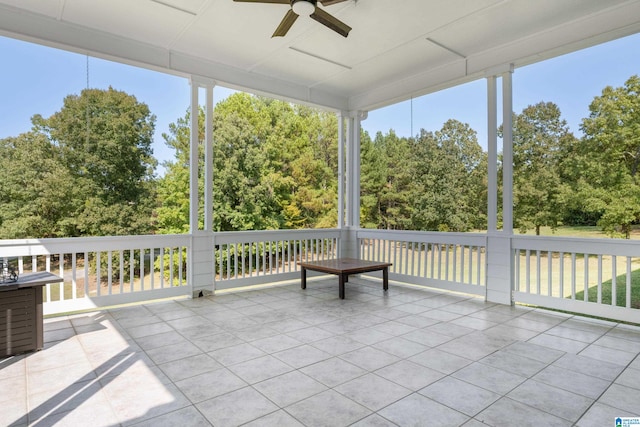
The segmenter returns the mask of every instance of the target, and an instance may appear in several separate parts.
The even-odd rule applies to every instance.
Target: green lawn
[[[640,269],[631,272],[631,308],[640,308]],[[616,277],[616,306],[625,306],[626,298],[626,274],[624,274]],[[602,283],[602,304],[612,304],[612,280],[607,281]],[[593,286],[588,289],[588,301],[593,302],[597,302],[598,288],[597,286]],[[576,292],[576,300],[584,300],[584,291]]]

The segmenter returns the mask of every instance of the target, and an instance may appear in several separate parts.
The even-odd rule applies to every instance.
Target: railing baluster
[[[629,255],[626,258],[626,277],[625,300],[625,308],[631,308],[631,288],[632,266],[632,259]]]
[[[107,279],[108,289],[107,291],[108,295],[112,295],[112,251],[108,251],[107,254],[108,258],[107,273]]]
[[[617,306],[617,258],[614,254],[611,259],[612,265],[612,276],[611,297],[611,305],[613,306]]]
[[[598,254],[597,259],[598,270],[597,275],[597,303],[600,304],[602,303],[602,285],[603,261],[602,254]]]
[[[233,247],[233,245],[231,244],[227,244],[226,247],[226,277],[229,278],[231,277],[231,251]]]
[[[460,279],[461,283],[471,283],[469,282],[465,282],[465,258],[466,246],[464,245],[460,245],[461,252],[460,267],[460,273],[461,277]]]
[[[89,261],[88,252],[84,252],[84,257],[83,261],[84,265],[84,295],[85,297],[89,295],[90,295],[89,288]]]
[[[123,250],[118,250],[119,256],[119,272],[118,279],[119,289],[118,293],[122,294],[123,293],[124,283],[124,254]]]
[[[155,248],[151,246],[150,251],[149,269],[150,277],[150,287],[151,289],[155,289]]]
[[[164,252],[165,248],[161,246],[159,255],[160,257],[159,263],[160,281],[160,286],[163,290],[165,288],[164,275]]]
[[[453,266],[452,264],[453,281],[456,282],[457,280],[457,259],[458,245],[452,244],[454,245],[451,245],[453,251],[452,256],[452,260]]]
[[[565,255],[563,251],[559,252],[559,295],[557,295],[561,298],[564,298],[564,271]]]
[[[139,277],[140,283],[140,290],[143,291],[145,290],[145,282],[144,278],[145,274],[145,257],[146,249],[141,249],[139,250],[140,260],[140,273]]]
[[[430,265],[430,278],[433,279],[435,278],[435,265],[434,267],[435,259],[435,252],[436,248],[434,243],[429,243],[430,247],[430,256],[431,260]]]
[[[577,274],[576,257],[576,253],[572,251],[571,256],[571,265],[572,265],[571,269],[572,273],[571,290],[571,300],[575,300],[576,296],[576,292],[577,280],[576,276]]]
[[[71,276],[72,282],[71,297],[74,301],[77,297],[77,255],[75,251],[72,254]]]
[[[541,251],[537,249],[536,254],[536,294],[540,296],[541,290]]]
[[[96,294],[97,296],[101,296],[101,251],[96,251]]]
[[[182,269],[183,263],[183,248],[179,246],[179,252],[178,256],[179,260],[178,269],[178,281],[180,286],[183,285],[183,267]]]
[[[63,278],[61,282],[58,285],[60,289],[60,295],[59,300],[62,301],[66,299],[65,296],[65,292],[64,279],[65,275],[64,270],[64,254],[60,253],[58,254],[59,260],[59,276]]]
[[[585,253],[584,256],[584,283],[583,288],[584,298],[583,298],[585,302],[588,302],[588,289],[589,267],[589,255]]]
[[[552,296],[552,264],[553,252],[549,251],[547,251],[547,296]]]

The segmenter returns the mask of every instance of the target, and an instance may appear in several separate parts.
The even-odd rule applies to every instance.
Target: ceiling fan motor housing
[[[291,7],[294,12],[298,15],[303,16],[309,16],[314,13],[317,4],[317,0],[291,0]]]

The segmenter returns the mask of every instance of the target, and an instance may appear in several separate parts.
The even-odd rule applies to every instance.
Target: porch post
[[[512,304],[513,262],[514,258],[511,250],[513,201],[512,190],[512,94],[511,76],[513,71],[513,65],[507,65],[491,71],[487,76],[488,130],[488,223],[486,257],[486,301],[509,305]],[[498,74],[502,76],[503,100],[503,171],[502,230],[498,230],[497,223],[497,196],[498,192],[497,177],[497,87],[496,82]]]
[[[344,196],[345,183],[344,164],[344,112],[337,113],[338,125],[338,177],[338,187],[337,226],[340,230],[344,228],[345,211]]]
[[[487,83],[488,133],[487,143],[488,147],[488,194],[487,198],[488,206],[487,205],[488,233],[494,233],[497,231],[497,196],[498,192],[497,177],[497,130],[498,126],[497,121],[497,90],[496,83],[497,77],[494,75],[487,77]]]
[[[213,232],[213,93],[215,84],[210,83],[206,85],[206,111],[205,134],[205,148],[204,152],[205,158],[204,193],[205,202],[204,211],[204,231]]]
[[[347,148],[346,175],[346,189],[345,226],[341,240],[342,256],[353,258],[359,258],[359,251],[357,239],[357,231],[360,226],[360,133],[361,121],[367,118],[367,112],[354,111],[347,114],[347,130],[346,134],[347,138],[346,144]]]
[[[513,107],[512,84],[513,65],[509,70],[502,74],[503,118],[503,232],[510,235],[513,234],[513,139],[512,135],[513,125]]]
[[[198,158],[199,136],[198,117],[199,119],[199,103],[198,99],[199,83],[192,78],[190,82],[191,90],[190,121],[190,142],[189,159],[190,181],[190,194],[189,201],[190,205],[189,216],[189,229],[192,236],[198,229],[198,212],[199,202],[198,179],[199,165]]]
[[[187,275],[187,282],[191,289],[192,297],[212,294],[214,290],[214,280],[215,276],[214,263],[214,248],[212,224],[213,196],[213,91],[215,84],[212,80],[191,77],[191,101],[190,156],[189,160],[190,172],[190,226],[191,244],[187,259],[188,264]],[[204,152],[204,211],[203,226],[200,230],[199,221],[199,192],[198,179],[200,170],[199,159],[199,104],[198,99],[200,87],[204,87],[206,91],[206,110]]]

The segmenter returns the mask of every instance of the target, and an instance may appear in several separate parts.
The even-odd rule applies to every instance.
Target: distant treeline
[[[80,95],[67,95],[60,110],[47,119],[35,114],[32,131],[0,140],[0,238],[53,237],[187,232],[189,212],[189,153],[190,113],[176,120],[162,137],[175,152],[175,159],[163,165],[167,173],[158,179],[154,174],[156,164],[151,147],[156,117],[133,96],[111,89],[84,89]],[[632,75],[622,88],[607,87],[589,104],[590,115],[581,121],[582,138],[574,137],[555,103],[541,102],[513,115],[514,226],[522,231],[565,225],[598,225],[611,235],[629,237],[631,226],[640,222],[640,78]],[[335,227],[337,223],[337,118],[333,113],[237,92],[216,105],[214,115],[214,229],[219,231]],[[469,125],[451,118],[437,131],[422,130],[412,138],[398,137],[392,130],[372,137],[363,131],[361,142],[361,221],[362,227],[401,230],[467,231],[487,229],[487,156],[478,143],[476,132]],[[199,109],[200,141],[204,140],[204,111]],[[204,186],[204,176],[199,176],[200,192]],[[200,144],[200,163],[205,157]]]

